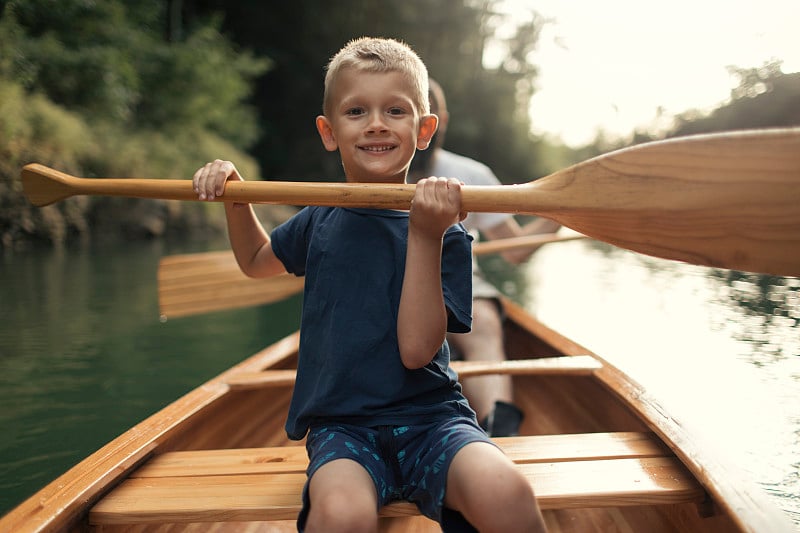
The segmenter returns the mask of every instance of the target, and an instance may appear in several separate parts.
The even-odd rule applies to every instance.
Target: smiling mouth
[[[359,147],[361,150],[369,152],[378,153],[386,152],[394,149],[396,146],[386,145],[379,146],[363,146]]]

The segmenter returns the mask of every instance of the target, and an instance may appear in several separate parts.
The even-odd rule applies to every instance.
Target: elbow
[[[404,366],[406,368],[409,370],[415,370],[420,369],[426,366],[433,358],[431,357],[411,356],[413,357],[405,356],[401,355],[401,359]]]
[[[255,279],[264,277],[264,275],[254,268],[251,263],[244,264],[240,262],[238,265],[240,270],[243,274],[249,278]]]
[[[422,368],[429,364],[433,359],[441,345],[441,343],[435,346],[426,343],[416,342],[400,346],[400,356],[404,367],[410,370],[414,370]]]

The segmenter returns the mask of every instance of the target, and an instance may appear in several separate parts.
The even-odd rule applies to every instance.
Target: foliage
[[[22,196],[18,170],[27,162],[36,161],[77,175],[108,176],[187,177],[202,163],[215,156],[231,157],[253,178],[258,178],[258,168],[243,150],[259,136],[257,119],[248,104],[253,78],[267,70],[268,61],[238,50],[218,32],[219,21],[198,19],[182,41],[171,41],[162,29],[167,3],[155,0],[87,2],[75,1],[24,0],[7,2],[0,18],[0,86],[3,108],[9,110],[0,117],[0,147],[4,159],[0,172],[0,192],[8,191],[0,205],[0,232],[3,247],[20,240],[43,238],[59,244],[74,234],[87,236],[91,230],[112,227],[127,234],[158,235],[168,227],[206,226],[212,222],[204,205],[156,205],[154,215],[134,208],[142,202],[101,199],[76,199],[45,209],[32,209]],[[130,213],[128,223],[117,220],[126,211]]]
[[[29,161],[45,161],[67,172],[77,171],[80,167],[80,161],[91,157],[93,149],[89,129],[80,117],[59,107],[40,95],[27,95],[19,85],[0,80],[0,196],[0,242],[5,247],[24,236],[43,238],[56,242],[63,241],[69,232],[85,233],[87,228],[84,216],[85,202],[76,200],[41,209],[31,208],[22,195],[21,184],[17,178],[21,167]]]
[[[302,10],[295,4],[241,0],[234,3],[221,0],[187,0],[187,11],[199,16],[215,14],[223,17],[222,29],[239,44],[271,58],[274,67],[257,82],[255,104],[260,111],[264,134],[253,150],[266,174],[287,179],[340,180],[342,175],[338,158],[322,150],[313,122],[321,110],[324,67],[330,57],[348,40],[364,35],[398,38],[410,44],[428,66],[430,74],[441,83],[447,94],[451,117],[446,143],[449,149],[476,157],[491,166],[499,176],[514,180],[528,181],[542,172],[531,135],[527,108],[536,72],[526,57],[536,44],[543,21],[537,18],[523,25],[495,13],[495,0],[396,0],[377,2],[366,0],[304,0]],[[499,65],[484,65],[484,55],[491,44],[506,51]],[[502,40],[493,36],[498,25],[510,23],[512,31]]]
[[[579,151],[551,145],[532,136],[527,105],[535,90],[537,71],[530,59],[546,21],[534,14],[529,20],[511,20],[497,11],[499,0],[340,0],[304,0],[302,5],[251,0],[103,0],[9,0],[1,4],[0,39],[0,235],[4,246],[32,237],[61,242],[73,235],[89,235],[109,226],[128,235],[157,235],[167,230],[214,225],[221,210],[202,204],[175,204],[86,198],[72,200],[47,209],[32,209],[20,194],[19,167],[34,160],[81,176],[188,177],[198,165],[214,157],[233,159],[250,180],[263,173],[275,179],[341,180],[339,157],[322,149],[313,122],[320,112],[325,63],[347,40],[363,35],[395,37],[411,44],[446,91],[451,117],[445,147],[484,161],[506,182],[526,181],[618,147],[601,137]],[[708,115],[690,111],[677,118],[674,134],[800,123],[797,74],[782,74],[779,64],[771,63],[757,69],[734,69],[742,81],[728,104]],[[634,133],[633,143],[651,140],[645,133]]]
[[[696,111],[689,111],[677,117],[675,126],[669,136],[683,135],[752,128],[800,126],[800,73],[783,74],[780,61],[769,62],[758,68],[746,68],[730,67],[730,71],[739,77],[739,85],[731,91],[730,102],[705,115]]]

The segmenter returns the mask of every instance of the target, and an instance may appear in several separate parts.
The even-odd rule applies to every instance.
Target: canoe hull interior
[[[108,533],[295,531],[294,521],[252,522],[120,524],[90,525],[88,515],[93,505],[152,458],[171,451],[253,448],[303,445],[288,440],[283,428],[291,394],[291,383],[276,383],[249,389],[233,389],[227,385],[232,377],[245,372],[293,368],[296,363],[297,333],[271,346],[205,384],[139,424],[76,466],[0,520],[0,531],[100,531]],[[792,531],[782,513],[771,513],[769,504],[761,506],[757,489],[738,484],[725,469],[719,474],[701,451],[691,448],[691,438],[634,382],[599,357],[603,367],[587,375],[514,375],[515,402],[526,412],[521,430],[524,435],[546,435],[622,432],[650,433],[667,453],[676,455],[697,480],[708,495],[707,501],[638,505],[634,500],[609,507],[545,509],[544,514],[550,532],[581,533],[620,531],[727,533],[749,531]],[[510,357],[520,359],[585,355],[591,352],[546,327],[512,303],[507,303],[506,338]],[[382,531],[422,532],[439,531],[438,525],[420,516],[381,518]]]

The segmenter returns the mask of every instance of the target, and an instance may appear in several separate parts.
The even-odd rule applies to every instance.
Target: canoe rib
[[[304,447],[285,447],[171,452],[156,456],[97,504],[90,513],[90,523],[94,525],[236,521],[265,521],[294,519],[299,512],[307,462]],[[533,484],[540,506],[544,509],[556,509],[702,502],[706,496],[704,491],[678,460],[649,433],[620,432],[499,438],[495,440]],[[383,507],[381,517],[417,515],[418,511],[412,503],[399,502]]]

